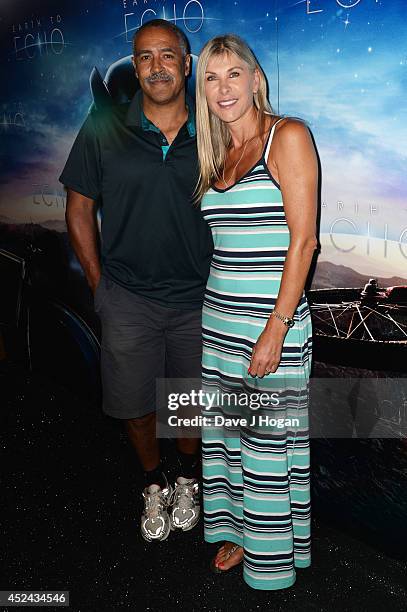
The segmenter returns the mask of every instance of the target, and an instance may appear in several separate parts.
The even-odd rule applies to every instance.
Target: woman
[[[244,41],[233,34],[211,39],[202,50],[197,67],[197,121],[200,180],[198,189],[203,215],[211,227],[215,247],[203,310],[203,382],[207,390],[249,392],[277,391],[280,399],[278,408],[270,404],[264,413],[299,417],[299,425],[285,424],[285,428],[241,427],[238,437],[225,428],[203,427],[203,453],[205,540],[209,542],[225,541],[210,565],[214,572],[226,572],[243,561],[243,578],[252,588],[264,590],[286,588],[295,582],[295,568],[310,566],[310,504],[307,394],[311,353],[311,319],[303,290],[316,245],[317,183],[318,172],[316,155],[308,129],[298,120],[274,116],[267,100],[265,77],[253,54]],[[218,403],[212,414],[228,412]]]

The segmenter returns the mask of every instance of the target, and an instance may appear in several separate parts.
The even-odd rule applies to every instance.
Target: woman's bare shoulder
[[[280,117],[278,120],[278,124],[276,124],[274,138],[278,142],[291,143],[309,141],[310,136],[309,130],[305,122],[299,118],[293,117]]]
[[[281,121],[276,124],[275,130],[267,163],[270,171],[276,173],[276,169],[281,165],[288,163],[292,165],[295,160],[306,160],[304,159],[314,160],[315,156],[315,149],[311,135],[308,127],[304,121],[295,117],[280,117]]]

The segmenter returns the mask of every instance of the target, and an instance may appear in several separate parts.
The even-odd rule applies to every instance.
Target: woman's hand
[[[251,361],[248,372],[252,377],[256,376],[261,378],[265,375],[275,372],[279,366],[284,339],[287,332],[287,328],[284,323],[273,317],[272,317],[259,337],[253,349]]]

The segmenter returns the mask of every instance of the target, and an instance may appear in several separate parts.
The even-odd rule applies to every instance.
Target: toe
[[[218,562],[222,561],[226,556],[225,545],[223,545],[218,551],[215,558],[215,561]]]
[[[225,552],[221,553],[218,553],[218,554],[215,559],[215,563],[217,564],[221,562],[224,562],[227,556],[225,553]]]
[[[244,548],[240,547],[227,559],[226,560],[227,555],[225,555],[225,559],[222,563],[222,570],[227,570],[236,565],[240,563],[243,559],[243,549]]]

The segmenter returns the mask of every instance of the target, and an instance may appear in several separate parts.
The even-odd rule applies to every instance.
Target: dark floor
[[[407,582],[406,563],[386,556],[366,543],[332,527],[328,516],[314,511],[312,568],[298,571],[296,584],[288,590],[275,592],[254,591],[244,584],[238,569],[228,575],[214,576],[207,569],[217,546],[203,543],[202,525],[184,534],[172,534],[164,543],[148,544],[140,536],[138,526],[141,508],[136,463],[119,423],[102,415],[99,410],[75,399],[43,378],[26,375],[16,368],[0,364],[1,438],[1,567],[0,589],[70,590],[71,610],[112,611],[124,609],[161,611],[167,609],[226,611],[243,610],[387,610],[398,611],[407,610]],[[170,464],[173,460],[173,446],[169,442],[163,447]]]

